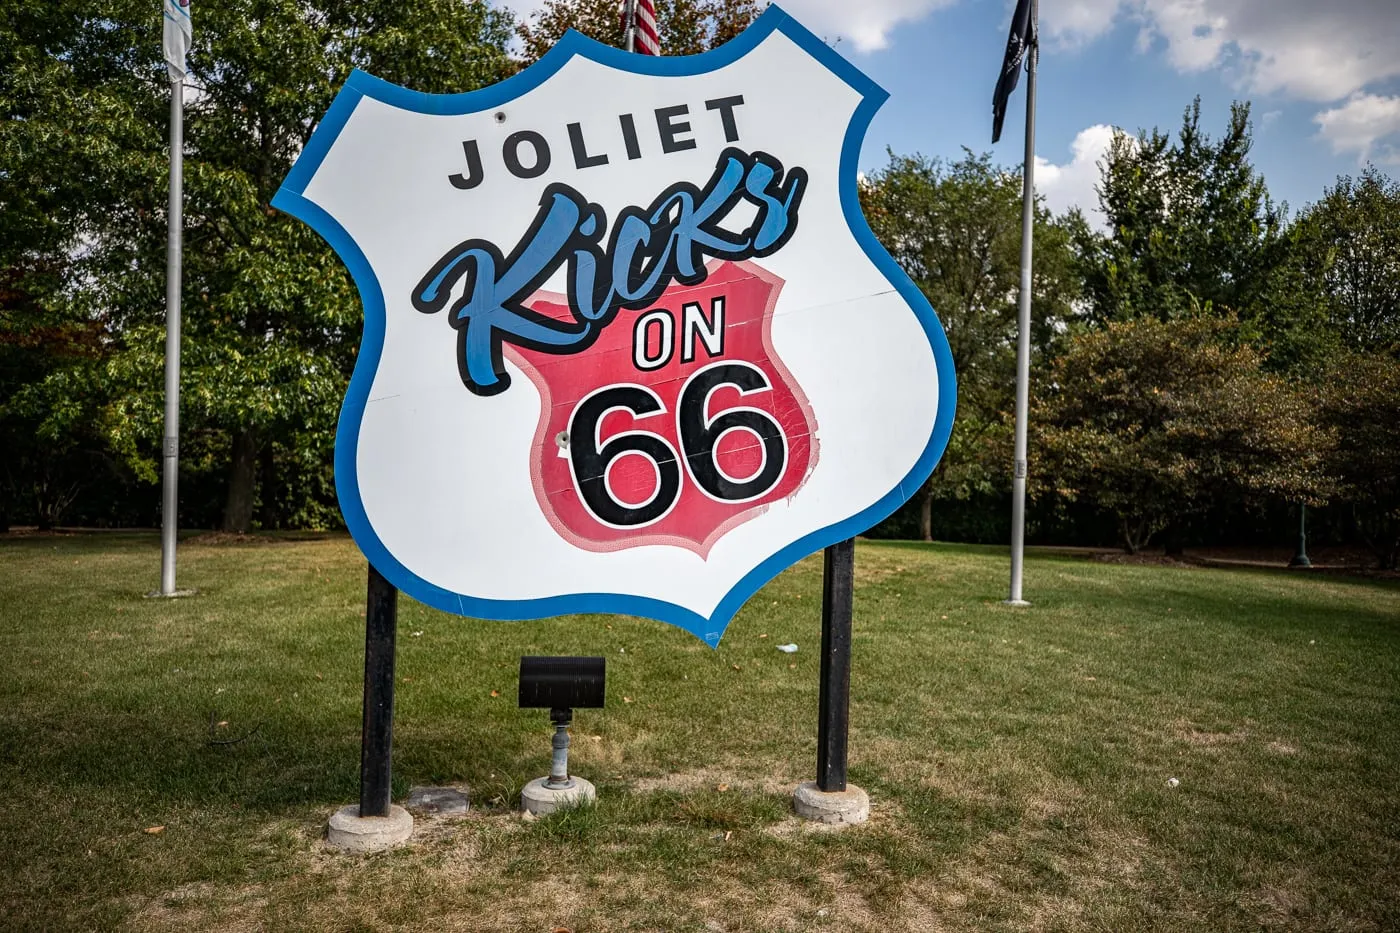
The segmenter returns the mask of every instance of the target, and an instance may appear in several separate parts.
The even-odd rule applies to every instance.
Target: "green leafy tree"
[[[1340,176],[1319,201],[1303,209],[1273,246],[1265,298],[1255,309],[1256,343],[1268,354],[1271,367],[1307,379],[1327,369],[1330,357],[1341,351],[1375,351],[1400,353],[1400,185],[1372,167],[1356,178]]]
[[[1330,431],[1330,443],[1323,446],[1323,467],[1336,484],[1331,503],[1350,512],[1363,539],[1373,550],[1382,569],[1400,569],[1400,359],[1388,354],[1347,352],[1336,358],[1314,389],[1319,422]]]
[[[722,44],[743,31],[766,6],[766,0],[657,0],[655,8],[662,53],[666,55],[696,54]],[[620,48],[625,47],[625,34],[620,2],[616,0],[548,0],[518,27],[525,61],[536,61],[570,28],[606,44]]]
[[[930,539],[934,500],[965,499],[999,490],[1009,482],[1011,416],[1014,398],[1022,192],[1020,175],[991,164],[990,155],[968,153],[954,162],[891,155],[889,165],[867,177],[861,189],[862,207],[875,235],[931,302],[948,336],[958,382],[958,412],[950,442],[940,466],[922,495],[921,534]],[[1046,356],[1079,291],[1070,243],[1073,231],[1084,223],[1078,216],[1057,221],[1042,204],[1035,212],[1032,312],[1033,343],[1036,360]]]
[[[18,292],[0,290],[0,439],[0,530],[7,530],[11,519],[34,521],[42,531],[58,524],[86,488],[102,480],[112,481],[119,468],[105,441],[105,395],[100,379],[103,347],[99,328],[49,314]]]
[[[1031,475],[1035,495],[1055,494],[1065,501],[1115,515],[1125,549],[1135,553],[1173,523],[1227,500],[1261,503],[1271,498],[1315,498],[1324,488],[1318,461],[1323,438],[1312,419],[1309,404],[1284,379],[1263,370],[1261,354],[1249,346],[1231,345],[1233,321],[1196,316],[1165,323],[1149,316],[1074,335],[1051,368],[1048,388],[1037,393],[1031,424],[1036,434]]]
[[[1320,201],[1306,208],[1295,221],[1294,256],[1299,279],[1313,284],[1325,327],[1345,349],[1360,351],[1377,350],[1400,354],[1400,185],[1371,166],[1358,177],[1340,176]]]
[[[132,47],[148,41],[156,20],[147,4],[113,2],[100,9],[41,3],[10,3],[0,9],[0,527],[13,516],[48,526],[58,522],[86,486],[114,481],[114,459],[104,437],[116,420],[113,396],[103,370],[114,343],[111,324],[104,314],[78,308],[68,299],[87,274],[85,263],[102,226],[123,202],[131,183],[133,127],[159,117],[159,105],[150,105],[154,82],[132,69]],[[144,29],[128,25],[139,9],[149,22]]]
[[[1116,135],[1102,165],[1099,200],[1109,231],[1103,235],[1082,227],[1075,239],[1084,277],[1087,319],[1094,324],[1148,317],[1165,320],[1206,308],[1235,312],[1245,320],[1263,300],[1275,256],[1274,245],[1283,232],[1283,211],[1271,202],[1264,182],[1250,163],[1251,134],[1248,104],[1234,103],[1224,135],[1214,140],[1201,129],[1199,97],[1186,111],[1176,139],[1160,131]]]
[[[183,390],[182,432],[191,445],[223,445],[228,474],[222,524],[227,531],[247,531],[253,522],[260,476],[275,475],[279,454],[307,441],[318,446],[313,461],[330,470],[329,441],[358,340],[362,310],[340,261],[305,225],[271,208],[270,200],[352,66],[424,92],[459,92],[495,82],[516,70],[505,51],[514,21],[481,2],[433,0],[412,4],[374,0],[346,5],[283,0],[233,0],[197,10],[186,123]],[[154,479],[162,412],[167,164],[166,145],[168,93],[160,56],[160,19],[148,5],[96,0],[68,17],[81,22],[23,53],[38,77],[25,86],[22,96],[40,117],[25,131],[77,151],[52,161],[40,150],[6,151],[6,167],[60,203],[82,203],[81,252],[47,300],[75,320],[101,322],[107,346],[103,377],[113,396],[108,440],[143,476]],[[44,4],[28,4],[14,33],[33,45],[28,19],[53,17]],[[96,100],[77,105],[50,98],[90,88]],[[105,84],[92,74],[94,54],[115,77]],[[62,395],[54,377],[48,378],[51,403]]]

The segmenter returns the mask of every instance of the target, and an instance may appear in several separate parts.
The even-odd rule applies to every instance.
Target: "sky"
[[[1130,132],[1157,127],[1174,133],[1193,97],[1201,96],[1203,128],[1213,137],[1223,133],[1232,101],[1251,101],[1254,132],[1253,160],[1276,200],[1287,202],[1292,213],[1321,197],[1339,174],[1357,174],[1369,162],[1393,177],[1400,177],[1400,0],[1041,0],[1036,152],[1037,189],[1057,212],[1078,205],[1095,221],[1097,166],[1116,127]],[[861,158],[862,170],[876,170],[887,162],[886,151],[957,159],[965,146],[1010,167],[1022,161],[1025,76],[1012,99],[1000,143],[991,146],[991,97],[1003,56],[1014,0],[783,0],[778,4],[884,87],[891,95],[869,130]],[[530,0],[513,0],[517,10],[530,8]]]

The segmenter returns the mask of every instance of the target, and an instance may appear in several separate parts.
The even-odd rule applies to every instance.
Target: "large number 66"
[[[616,527],[638,527],[654,523],[669,513],[679,498],[681,481],[680,457],[665,437],[639,429],[618,434],[600,446],[602,421],[609,412],[625,409],[638,421],[666,412],[664,404],[652,389],[631,383],[600,388],[580,401],[571,416],[569,428],[571,466],[580,496],[591,513],[603,523]],[[780,427],[769,414],[757,408],[737,407],[709,417],[710,399],[723,386],[736,386],[742,397],[772,389],[762,371],[748,363],[724,362],[710,365],[691,375],[680,393],[677,408],[677,435],[685,455],[686,471],[704,494],[720,502],[739,503],[759,498],[777,483],[786,466],[787,444]],[[652,496],[645,502],[631,503],[621,500],[612,490],[608,475],[611,464],[624,455],[640,455],[649,461],[656,475]],[[721,440],[733,431],[745,431],[760,440],[763,458],[758,470],[748,477],[735,477],[724,472],[715,453]]]

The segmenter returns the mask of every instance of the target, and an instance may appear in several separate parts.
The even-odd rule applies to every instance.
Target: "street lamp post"
[[[1297,549],[1288,566],[1295,568],[1307,568],[1313,566],[1306,552],[1306,505],[1300,503],[1300,516]]]

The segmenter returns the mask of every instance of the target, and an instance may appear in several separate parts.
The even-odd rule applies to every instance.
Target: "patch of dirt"
[[[1083,553],[1088,559],[1101,563],[1156,566],[1181,568],[1250,567],[1288,569],[1295,552],[1293,547],[1224,546],[1187,548],[1180,556],[1169,556],[1157,549],[1131,554],[1115,549],[1065,549],[1066,552]],[[1372,553],[1364,548],[1342,546],[1322,546],[1308,551],[1312,567],[1294,569],[1299,573],[1343,574],[1382,579],[1400,579],[1400,571],[1378,570]]]
[[[1253,735],[1249,727],[1254,724],[1252,720],[1245,719],[1239,727],[1228,730],[1204,728],[1186,719],[1177,719],[1170,724],[1169,728],[1171,736],[1178,741],[1194,748],[1206,749],[1240,745],[1252,739]],[[1230,723],[1216,723],[1215,725],[1229,727]]]
[[[181,541],[182,545],[201,547],[256,546],[267,546],[282,543],[283,540],[264,535],[232,533],[219,531],[212,531],[190,537]]]
[[[734,790],[746,790],[772,794],[789,793],[798,783],[797,779],[785,780],[779,775],[769,775],[758,779],[741,776],[739,766],[711,766],[705,768],[653,777],[642,777],[631,782],[632,792],[643,793],[666,791],[686,793],[702,790],[714,790],[723,784]]]
[[[752,931],[807,931],[815,929],[830,929],[850,931],[883,931],[891,929],[884,909],[878,913],[872,909],[867,896],[851,884],[847,875],[824,869],[815,872],[815,883],[799,887],[788,885],[770,885],[758,891],[738,878],[718,877],[709,879],[707,894],[692,903],[705,918],[706,929],[715,933],[748,933]]]
[[[1098,826],[1088,827],[1081,847],[1046,849],[1044,828],[1033,820],[1011,832],[990,832],[936,877],[918,878],[906,887],[901,912],[907,916],[953,914],[965,922],[978,904],[1016,904],[1014,913],[1002,919],[1005,929],[1038,930],[1078,928],[1077,919],[1102,900],[1104,890],[1122,894],[1144,888],[1142,867],[1151,850],[1144,839]],[[1052,869],[1059,884],[1047,887],[1026,869],[1038,862]]]
[[[903,573],[907,568],[905,561],[908,557],[898,551],[888,551],[867,548],[859,551],[854,564],[854,580],[857,585],[876,583]]]
[[[202,922],[213,912],[220,918],[218,929],[227,933],[251,933],[264,929],[261,917],[269,902],[260,885],[221,886],[202,882],[182,885],[148,900],[134,912],[134,928],[151,930],[186,930],[196,928],[190,924]]]
[[[1090,558],[1097,562],[1130,565],[1142,565],[1185,568],[1200,567],[1203,563],[1185,556],[1178,558],[1159,553],[1145,552],[1130,554],[1120,551],[1093,552]]]
[[[41,530],[32,526],[12,526],[1,534],[6,538],[63,538],[89,534],[89,529],[70,529],[60,528]]]
[[[1286,923],[1293,919],[1305,900],[1293,889],[1280,885],[1264,885],[1252,894],[1242,898],[1243,904],[1254,909],[1258,915],[1258,921],[1263,927],[1274,926]]]
[[[1178,730],[1177,737],[1193,747],[1203,747],[1207,748],[1241,744],[1248,739],[1248,732],[1214,732],[1200,731],[1189,727],[1183,730]]]

